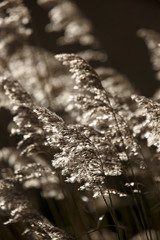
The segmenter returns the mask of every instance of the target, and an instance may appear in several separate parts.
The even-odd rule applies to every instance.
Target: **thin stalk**
[[[115,213],[112,208],[109,207],[111,206],[109,206],[105,197],[100,187],[99,188],[99,189],[101,193],[103,199],[110,213],[115,224],[115,225],[117,232],[118,238],[119,240],[123,240],[121,237],[121,235],[119,229],[118,223]]]
[[[111,105],[109,98],[108,96],[107,98],[108,102],[114,117],[118,131],[120,134],[121,141],[123,145],[123,148],[128,160],[129,163],[130,161],[128,153],[125,148],[124,139],[122,137],[122,133],[121,133],[119,125],[116,114],[112,106]],[[141,213],[141,209],[140,211],[139,206],[136,198],[134,192],[132,192],[136,203],[140,218],[145,231],[146,236],[147,240],[149,240],[148,235],[146,231],[145,223],[143,217]],[[136,178],[131,165],[130,164],[131,170],[132,175],[135,179],[136,180]],[[137,180],[136,182],[135,180],[137,188],[139,189],[138,185],[137,184]],[[120,117],[122,118],[121,115]],[[123,118],[122,120],[124,121]]]

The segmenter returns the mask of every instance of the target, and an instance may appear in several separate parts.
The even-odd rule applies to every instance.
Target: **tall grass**
[[[50,22],[46,27],[46,31],[56,32],[57,44],[62,47],[69,45],[77,50],[72,53],[53,54],[46,50],[32,44],[32,40],[35,35],[31,14],[29,10],[32,10],[28,2],[19,0],[5,0],[0,5],[0,91],[1,135],[0,164],[0,240],[9,239],[55,239],[59,240],[79,239],[100,240],[129,239],[156,240],[160,239],[159,227],[160,199],[159,185],[160,177],[160,114],[159,89],[150,99],[139,94],[126,77],[111,68],[106,67],[107,57],[94,33],[94,29],[90,21],[84,17],[76,5],[68,0],[40,0],[36,3],[48,13]],[[151,62],[157,74],[157,80],[159,80],[160,62],[160,37],[158,33],[142,28],[137,34],[144,38],[151,54]]]

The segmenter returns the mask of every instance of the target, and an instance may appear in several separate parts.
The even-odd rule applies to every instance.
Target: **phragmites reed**
[[[159,92],[158,88],[152,98],[142,97],[126,76],[107,65],[108,57],[102,47],[91,22],[82,13],[74,1],[66,0],[38,0],[33,7],[30,1],[14,0],[4,0],[0,5],[0,121],[0,131],[2,127],[0,146],[0,240],[8,239],[33,240],[71,240],[75,239],[90,240],[133,240],[137,239],[146,240],[159,240],[160,232],[159,222],[160,218],[160,193],[159,189],[160,179],[160,113]],[[47,18],[44,29],[46,38],[52,36],[56,39],[54,43],[58,50],[53,53],[35,43],[37,30],[34,24],[34,15],[32,11],[35,7],[44,13]],[[140,29],[137,34],[144,39],[149,49],[153,68],[156,72],[157,81],[159,80],[160,64],[160,40],[159,33],[145,29]],[[59,54],[59,50],[69,49],[68,53]]]

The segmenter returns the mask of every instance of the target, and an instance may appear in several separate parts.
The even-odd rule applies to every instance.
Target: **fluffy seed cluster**
[[[157,148],[157,152],[160,152],[160,127],[159,129],[160,123],[160,103],[159,103],[155,101],[141,96],[133,95],[132,98],[133,99],[135,100],[141,109],[141,111],[137,111],[137,117],[139,118],[143,116],[144,119],[141,123],[140,121],[136,124],[135,125],[133,129],[135,135],[140,134],[142,138],[146,138],[149,148],[150,146],[154,146]]]
[[[28,9],[21,0],[5,0],[0,5],[0,94],[0,110],[6,111],[14,118],[8,127],[16,138],[17,148],[1,148],[0,153],[0,216],[5,219],[5,224],[11,224],[18,223],[28,239],[39,239],[72,240],[73,238],[61,229],[53,225],[34,208],[26,193],[30,189],[38,188],[42,198],[61,202],[70,200],[70,194],[66,191],[71,187],[84,191],[76,195],[81,197],[87,210],[92,208],[88,215],[93,213],[95,207],[87,205],[88,196],[101,197],[94,202],[104,199],[105,205],[105,212],[109,201],[111,206],[111,215],[117,228],[124,227],[115,221],[114,211],[112,203],[112,193],[121,196],[131,196],[137,205],[141,192],[143,197],[154,195],[160,189],[153,187],[156,181],[157,186],[160,181],[160,168],[159,164],[160,156],[160,115],[159,92],[154,96],[154,100],[138,95],[127,78],[113,69],[104,66],[108,57],[100,48],[98,41],[93,32],[93,26],[81,13],[76,5],[69,0],[37,0],[39,6],[46,8],[49,14],[50,23],[46,27],[46,31],[57,32],[59,37],[57,42],[59,46],[70,45],[77,46],[77,54],[62,54],[54,55],[36,46],[32,46],[26,41],[32,32],[28,26],[31,18]],[[158,34],[152,31],[141,29],[138,34],[145,39],[151,54],[151,62],[159,80],[160,64],[160,57],[159,50],[160,38]],[[98,217],[98,223],[96,231],[103,220],[104,216]],[[140,216],[140,225],[146,226],[142,220],[143,212]],[[85,218],[86,214],[85,210],[80,218]],[[71,234],[77,228],[72,225]],[[95,70],[91,67],[92,62],[96,66]],[[77,202],[73,204],[79,206],[79,197]],[[66,223],[66,230],[71,229]],[[87,220],[83,219],[83,226]],[[148,235],[148,229],[144,234]]]
[[[49,240],[54,239],[59,240],[63,239],[64,240],[70,240],[74,239],[65,233],[65,232],[58,228],[50,224],[47,219],[40,215],[33,207],[26,197],[19,191],[17,191],[17,189],[14,183],[11,179],[5,180],[0,180],[0,207],[3,212],[3,214],[10,218],[9,219],[9,220],[4,223],[6,224],[19,222],[21,224],[24,232],[22,233],[33,239],[45,239]]]
[[[84,16],[82,15],[77,7],[72,1],[68,0],[58,0],[54,1],[37,1],[40,5],[48,7],[48,2],[50,2],[49,6],[53,5],[53,6],[49,12],[50,23],[46,26],[47,31],[51,32],[54,31],[62,31],[64,32],[64,36],[59,38],[57,41],[59,45],[65,45],[69,44],[80,43],[81,45],[88,46],[97,45],[97,41],[93,35],[93,29],[92,25],[88,19],[84,18]]]

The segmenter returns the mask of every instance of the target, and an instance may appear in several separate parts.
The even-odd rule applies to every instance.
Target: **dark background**
[[[143,40],[137,37],[136,34],[137,30],[141,28],[148,28],[160,32],[160,2],[155,0],[86,0],[77,0],[77,2],[83,11],[92,21],[95,27],[99,37],[103,45],[103,47],[109,55],[109,64],[121,72],[126,74],[133,83],[141,90],[142,94],[151,96],[154,90],[158,85],[158,83],[154,78],[154,72],[152,71],[150,61],[148,55],[148,51],[145,45]]]
[[[127,75],[129,79],[133,82],[135,86],[142,94],[151,97],[158,85],[160,84],[155,79],[155,74],[152,69],[147,48],[144,43],[144,41],[136,36],[136,32],[141,28],[148,28],[160,32],[160,1],[156,0],[77,0],[75,1],[85,16],[90,19],[94,26],[96,35],[102,44],[102,48],[107,52],[109,58],[108,61],[108,65],[116,69],[120,72]],[[46,35],[44,28],[45,24],[49,22],[47,15],[47,11],[41,9],[37,6],[36,1],[30,0],[25,0],[30,9],[32,14],[33,20],[32,24],[35,31],[34,38],[35,43],[53,52],[70,52],[70,46],[57,48],[55,43],[57,36],[55,33]]]

